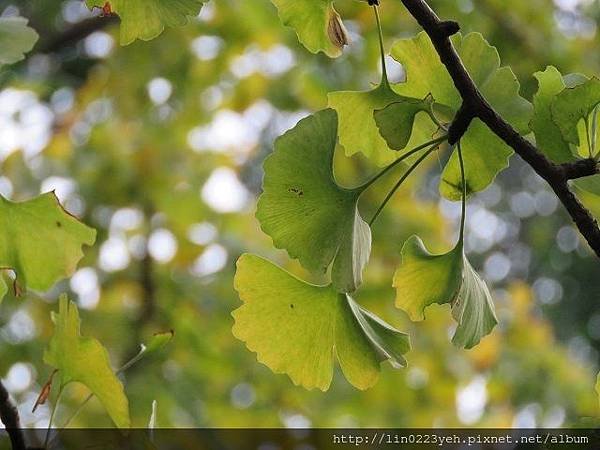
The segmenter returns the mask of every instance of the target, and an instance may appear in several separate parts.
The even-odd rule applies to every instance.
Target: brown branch
[[[84,20],[75,24],[58,34],[51,36],[46,39],[42,38],[39,43],[35,51],[41,53],[54,53],[79,42],[95,32],[101,30],[110,25],[118,22],[117,16],[96,16]]]
[[[450,129],[454,129],[451,137],[454,142],[458,141],[466,131],[472,118],[479,118],[493,132],[507,144],[549,184],[596,255],[600,258],[600,228],[591,214],[581,203],[570,189],[567,181],[600,173],[598,166],[593,160],[585,160],[559,165],[553,163],[530,142],[523,137],[491,107],[473,81],[451,41],[449,37],[460,29],[455,22],[441,21],[425,0],[400,0],[429,36],[442,62],[446,68],[463,100],[463,105]]]
[[[20,423],[19,414],[17,410],[10,400],[9,394],[0,380],[0,420],[4,425],[9,436],[13,450],[26,450],[25,442]]]

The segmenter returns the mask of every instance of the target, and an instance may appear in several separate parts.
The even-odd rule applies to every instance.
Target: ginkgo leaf
[[[498,322],[495,314],[495,310],[491,294],[485,282],[473,268],[467,258],[463,255],[464,263],[462,283],[457,296],[452,303],[452,314],[457,323],[459,324],[453,337],[452,341],[456,346],[469,349],[477,345],[483,337],[491,332]]]
[[[0,17],[0,66],[7,64],[12,64],[24,59],[24,55],[31,50],[38,39],[38,34],[31,28],[27,26],[28,20],[22,17]]]
[[[275,151],[264,162],[263,192],[259,199],[256,215],[264,232],[272,237],[275,247],[287,250],[290,256],[299,260],[303,266],[312,271],[324,273],[333,261],[332,282],[340,292],[353,292],[361,282],[363,269],[369,259],[371,244],[370,228],[359,215],[356,205],[361,191],[342,188],[336,182],[333,175],[333,159],[337,137],[337,115],[331,109],[322,111],[302,120],[293,128],[275,142]]]
[[[407,98],[393,103],[384,108],[374,112],[374,118],[380,134],[384,139],[389,147],[394,150],[403,150],[409,143],[417,114],[424,112],[429,114],[433,103],[433,98],[429,95],[422,100]]]
[[[273,4],[277,7],[282,24],[294,28],[300,42],[312,53],[323,52],[330,57],[336,57],[342,54],[343,47],[348,44],[347,32],[339,15],[333,6],[334,0],[272,0]]]
[[[174,332],[172,331],[158,333],[154,334],[148,342],[141,344],[139,352],[122,367],[119,370],[119,372],[123,372],[138,362],[142,359],[158,351],[164,347],[171,342],[174,336]]]
[[[481,34],[472,33],[465,36],[455,35],[452,40],[469,73],[484,96],[503,117],[521,133],[528,132],[532,105],[519,95],[520,84],[509,67],[500,67],[500,60],[497,50],[488,44]],[[407,76],[406,82],[392,86],[396,92],[406,97],[421,99],[430,94],[435,101],[436,110],[448,115],[447,119],[449,123],[461,104],[461,98],[427,34],[423,32],[414,38],[402,40],[395,43],[391,51],[391,56],[404,66]],[[461,140],[466,174],[467,193],[476,192],[485,189],[499,172],[508,166],[508,159],[513,150],[496,137],[483,123],[476,119]],[[459,200],[462,194],[460,171],[456,151],[446,165],[440,186],[441,194],[452,200]]]
[[[177,27],[186,25],[190,18],[198,16],[203,5],[208,0],[109,0],[86,0],[88,7],[104,7],[107,2],[110,6],[111,11],[119,15],[121,20],[120,41],[122,45],[127,45],[138,39],[147,41],[153,39],[162,33],[165,27]]]
[[[575,159],[569,145],[563,138],[561,131],[552,118],[552,104],[558,94],[564,90],[566,86],[561,74],[554,66],[548,66],[544,72],[536,72],[533,76],[538,80],[539,88],[533,99],[534,109],[534,114],[531,123],[531,128],[535,135],[537,147],[555,162],[560,163],[566,162]]]
[[[82,245],[92,245],[95,241],[96,231],[88,227],[66,212],[61,206],[54,193],[50,192],[24,202],[14,203],[0,196],[0,268],[11,269],[16,273],[18,286],[41,291],[47,290],[60,280],[72,274],[83,255]]]
[[[328,106],[336,110],[339,118],[339,141],[344,148],[347,156],[351,156],[357,153],[361,152],[378,166],[385,166],[399,157],[398,153],[390,149],[381,135],[374,118],[375,111],[382,109],[393,103],[407,100],[394,92],[387,83],[383,82],[377,87],[369,91],[346,91],[332,92],[328,94]]]
[[[80,333],[80,319],[76,305],[68,300],[67,296],[61,296],[59,303],[59,312],[51,314],[55,327],[54,334],[44,355],[44,362],[58,370],[61,388],[72,382],[79,382],[86,386],[100,401],[115,424],[121,428],[128,428],[130,424],[129,407],[123,386],[111,368],[107,351],[98,341],[92,338],[82,337]]]
[[[350,383],[360,389],[366,389],[376,383],[379,375],[381,361],[389,359],[395,367],[406,366],[403,354],[410,349],[409,338],[359,306],[346,294],[340,294],[330,286],[317,286],[308,284],[261,257],[245,254],[238,259],[235,280],[235,288],[244,304],[232,313],[235,320],[233,334],[245,343],[250,350],[257,353],[257,359],[275,372],[287,374],[295,384],[309,389],[318,388],[324,391],[329,388],[333,375],[334,361],[337,357],[343,373]]]
[[[588,119],[594,110],[600,103],[600,79],[594,77],[572,87],[568,87],[558,94],[552,105],[552,116],[554,121],[561,131],[562,135],[566,141],[577,146],[582,144],[580,137],[579,126],[580,121]]]
[[[393,284],[397,291],[396,306],[406,312],[413,321],[424,320],[424,309],[433,304],[451,304],[452,314],[458,325],[452,341],[457,347],[472,348],[480,342],[481,338],[489,334],[497,323],[492,299],[487,286],[475,272],[464,254],[461,241],[448,253],[438,255],[430,254],[419,237],[413,235],[404,245],[402,251],[402,261],[395,274]]]

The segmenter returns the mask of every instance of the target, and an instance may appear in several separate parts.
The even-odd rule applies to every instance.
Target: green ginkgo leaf
[[[413,235],[404,245],[402,251],[402,261],[395,274],[393,284],[397,291],[396,306],[406,312],[413,321],[423,320],[425,308],[433,304],[451,304],[452,314],[458,325],[452,340],[457,347],[471,348],[478,344],[483,337],[490,333],[497,323],[492,299],[488,288],[472,267],[464,254],[463,246],[461,241],[448,253],[438,255],[430,254],[419,237]]]
[[[83,384],[98,398],[117,427],[127,429],[130,425],[130,421],[128,401],[122,384],[111,368],[108,353],[101,343],[92,338],[82,337],[80,333],[80,319],[76,305],[68,300],[67,296],[62,296],[59,302],[59,312],[51,314],[55,327],[54,334],[44,355],[44,362],[58,370],[61,389],[71,382],[78,382]]]
[[[22,17],[0,17],[0,66],[7,64],[12,64],[22,60],[25,54],[31,50],[38,39],[38,34],[31,28],[27,26],[28,20]]]
[[[111,0],[107,2],[103,0],[86,0],[88,7],[104,7],[108,2],[112,12],[118,14],[121,20],[120,41],[122,45],[127,45],[138,39],[147,41],[153,39],[162,33],[165,27],[177,27],[186,25],[190,18],[198,16],[203,5],[208,0]]]
[[[312,53],[322,52],[331,57],[336,57],[341,55],[344,46],[348,44],[347,32],[339,15],[333,6],[334,0],[272,0],[273,4],[277,7],[282,23],[294,29],[300,42]]]
[[[532,105],[519,95],[520,84],[509,67],[500,67],[500,60],[497,50],[488,44],[481,34],[472,33],[465,36],[455,35],[452,39],[469,73],[484,96],[497,111],[522,134],[528,132]],[[392,57],[404,66],[407,76],[406,82],[393,86],[396,92],[406,97],[421,99],[430,94],[435,102],[435,109],[440,115],[440,119],[450,122],[461,105],[461,98],[427,34],[423,32],[412,39],[400,40],[393,45],[391,52]],[[512,150],[500,140],[479,120],[475,120],[461,140],[465,164],[467,193],[477,192],[486,188],[500,171],[507,167]],[[455,151],[444,169],[440,191],[447,199],[460,200],[462,193],[460,171]]]
[[[382,109],[393,103],[405,101],[405,98],[395,93],[386,82],[382,82],[379,86],[369,91],[346,91],[332,92],[328,94],[328,106],[336,110],[339,118],[339,137],[340,143],[344,148],[347,156],[351,156],[357,153],[361,152],[378,166],[384,166],[392,162],[399,156],[397,152],[390,149],[381,135],[374,118],[375,111]]]
[[[337,115],[331,109],[322,111],[302,120],[292,129],[276,140],[274,153],[268,157],[264,164],[263,192],[259,199],[256,215],[264,232],[272,237],[275,247],[287,250],[290,256],[298,259],[304,267],[315,272],[325,273],[333,261],[332,282],[340,292],[353,292],[361,282],[363,269],[369,259],[371,244],[370,228],[359,215],[356,205],[361,191],[342,188],[336,182],[333,175],[333,158],[337,140]]]
[[[562,135],[566,141],[576,146],[587,145],[586,141],[581,143],[579,123],[588,119],[600,103],[600,79],[594,77],[586,80],[572,87],[568,87],[558,94],[552,104],[552,118],[561,131]]]
[[[83,255],[82,245],[92,245],[95,241],[96,233],[94,229],[88,227],[66,212],[61,206],[53,192],[49,192],[28,201],[15,203],[0,196],[0,268],[13,270],[17,277],[17,285],[22,288],[29,288],[40,291],[45,291],[52,287],[59,280],[69,276],[75,271],[77,264]]]
[[[430,113],[434,99],[429,95],[422,100],[407,98],[393,103],[384,108],[374,112],[374,118],[380,134],[384,139],[389,147],[394,150],[403,150],[408,144],[410,140],[416,117],[420,113]]]
[[[261,257],[245,254],[238,259],[235,280],[235,288],[244,304],[232,313],[235,320],[233,332],[236,337],[245,342],[249,350],[257,353],[258,360],[269,367],[274,373],[286,373],[296,385],[301,385],[307,389],[318,388],[324,391],[329,388],[333,375],[334,361],[337,357],[343,373],[350,383],[359,389],[367,389],[376,383],[379,375],[381,361],[388,360],[396,367],[406,366],[403,355],[410,349],[409,338],[358,305],[346,294],[340,294],[330,286],[317,286],[308,284]]]
[[[535,135],[537,147],[555,162],[560,163],[566,162],[575,159],[568,142],[564,140],[560,129],[552,118],[552,104],[558,94],[564,90],[566,86],[562,75],[554,66],[548,66],[544,72],[537,72],[533,75],[538,80],[539,88],[533,99],[534,109],[534,114],[531,123],[531,128]]]

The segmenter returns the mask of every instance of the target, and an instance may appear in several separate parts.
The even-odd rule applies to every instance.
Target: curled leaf
[[[245,343],[250,350],[256,352],[258,360],[268,366],[274,373],[286,373],[295,384],[309,389],[318,388],[324,391],[329,388],[333,376],[334,358],[338,360],[345,376],[351,384],[360,389],[365,389],[375,384],[378,378],[381,361],[390,360],[394,368],[407,365],[403,356],[410,348],[408,336],[398,331],[358,305],[349,295],[337,293],[331,286],[314,286],[306,283],[268,261],[255,255],[244,254],[238,259],[235,286],[244,304],[232,313],[235,320],[233,334]]]
[[[471,348],[478,344],[483,337],[490,333],[497,323],[492,299],[486,284],[473,269],[466,257],[461,242],[448,253],[438,255],[430,254],[419,237],[413,236],[405,242],[402,251],[402,261],[395,274],[393,284],[397,291],[396,306],[406,312],[413,321],[424,320],[424,309],[433,304],[451,304],[452,314],[458,325],[452,341],[457,347]]]
[[[52,386],[53,379],[58,370],[54,369],[49,378],[42,388],[38,397],[32,409],[32,413],[35,413],[38,407],[45,404],[50,394]]]
[[[334,45],[341,49],[349,43],[348,35],[340,16],[334,9],[330,9],[330,14],[328,26],[327,30],[329,38]]]
[[[324,273],[333,261],[332,278],[334,286],[341,292],[353,292],[362,282],[362,271],[369,258],[371,246],[371,230],[356,209],[360,191],[342,188],[336,183],[333,173],[333,159],[337,137],[337,114],[332,110],[324,110],[304,119],[275,142],[275,150],[264,163],[263,193],[259,198],[256,216],[260,222],[262,230],[272,238],[275,246],[287,250],[290,256],[298,259],[308,270]]]
[[[333,0],[272,0],[273,4],[277,7],[281,21],[285,25],[294,29],[300,42],[312,53],[323,52],[330,57],[337,57],[341,55],[343,47],[348,44],[347,32],[339,15],[333,5]]]

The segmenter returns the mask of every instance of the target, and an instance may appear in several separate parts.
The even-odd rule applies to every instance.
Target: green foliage
[[[498,112],[521,133],[526,134],[529,129],[528,124],[531,112],[531,105],[519,95],[520,85],[511,69],[507,67],[500,67],[500,60],[497,50],[488,44],[481,34],[471,33],[463,37],[459,35],[453,37],[453,42],[469,73],[485,97]],[[407,97],[422,99],[430,94],[435,102],[435,110],[445,122],[450,122],[461,104],[460,96],[426,33],[422,32],[416,38],[400,40],[392,46],[391,55],[406,68],[407,82],[393,86],[396,92]],[[507,167],[512,150],[497,137],[479,120],[475,120],[461,141],[465,160],[466,184],[468,193],[478,192],[486,188],[500,171]],[[440,191],[447,199],[460,200],[462,193],[460,171],[456,152],[454,152],[443,171]]]
[[[557,95],[565,89],[565,84],[562,76],[558,70],[552,66],[548,66],[544,72],[536,72],[534,75],[538,81],[539,87],[537,92],[534,97],[534,115],[531,122],[531,128],[535,135],[537,147],[541,150],[554,161],[558,163],[566,162],[574,159],[574,155],[571,151],[569,144],[563,139],[561,131],[559,127],[554,121],[552,117],[552,105]]]
[[[328,106],[336,110],[339,118],[339,141],[344,148],[347,156],[352,156],[360,151],[378,166],[385,166],[397,158],[398,154],[390,149],[380,134],[374,118],[374,111],[384,108],[392,103],[403,101],[404,99],[393,91],[385,79],[378,86],[372,90],[361,92],[344,91],[328,93]],[[410,135],[410,129],[406,134]]]
[[[127,45],[138,39],[149,41],[162,33],[165,27],[176,27],[185,25],[191,17],[197,16],[206,0],[111,0],[109,3],[113,12],[119,15],[121,19],[121,35],[120,40],[122,45]],[[105,0],[85,0],[89,8],[98,7],[102,8],[105,4]]]
[[[36,197],[28,201],[15,203],[0,197],[0,267],[13,270],[16,274],[19,286],[41,291],[47,290],[59,280],[69,276],[75,271],[78,262],[83,256],[82,245],[94,245],[96,232],[79,221],[64,210],[53,192]]]
[[[322,52],[331,57],[341,56],[343,48],[347,43],[347,33],[340,16],[333,6],[334,0],[271,0],[278,10],[281,21],[285,25],[293,28],[297,34],[299,41],[312,53]]]
[[[111,368],[107,350],[95,339],[80,336],[80,317],[76,306],[64,294],[60,300],[58,313],[52,313],[52,319],[55,325],[54,334],[44,355],[44,362],[58,370],[61,392],[68,383],[79,382],[86,386],[99,399],[116,426],[123,428],[129,428],[130,422],[128,401],[124,391],[123,386]]]
[[[257,216],[264,232],[271,236],[276,247],[286,249],[292,258],[297,258],[308,270],[325,273],[333,260],[332,277],[334,286],[341,292],[352,292],[361,284],[362,270],[368,261],[371,247],[371,233],[369,227],[360,216],[357,209],[357,203],[361,191],[342,188],[336,183],[333,173],[333,159],[337,138],[337,116],[333,110],[323,110],[301,121],[295,127],[277,140],[273,154],[265,161],[263,191],[258,203]]]
[[[433,106],[433,98],[429,95],[422,100],[407,98],[391,104],[384,108],[374,112],[375,121],[381,135],[384,139],[389,147],[394,150],[403,150],[409,143],[415,123],[416,116],[422,112],[429,114]]]
[[[588,78],[579,74],[571,74],[563,77],[555,67],[549,66],[545,72],[539,72],[534,75],[538,79],[539,87],[534,99],[535,113],[531,123],[531,127],[535,134],[537,146],[552,159],[557,163],[572,161],[579,157],[597,157],[600,150],[597,145],[600,138],[600,127],[598,127],[598,106],[600,102],[600,81],[596,78]],[[594,176],[574,181],[576,186],[586,191],[599,194],[600,188],[598,177]]]
[[[425,307],[435,303],[451,305],[453,318],[459,323],[452,340],[455,345],[466,348],[472,348],[480,342],[481,338],[490,333],[497,323],[492,299],[487,287],[472,267],[464,254],[462,240],[450,252],[438,255],[430,254],[419,237],[413,236],[404,245],[402,251],[402,261],[394,276],[394,286],[397,291],[396,306],[407,312],[412,320],[423,320]]]
[[[337,293],[331,286],[318,286],[307,284],[261,257],[245,254],[238,261],[234,286],[245,304],[233,312],[235,323],[233,330],[235,336],[246,343],[249,349],[257,353],[258,360],[268,366],[276,373],[287,373],[294,383],[309,389],[316,387],[324,391],[328,389],[333,378],[334,352],[345,376],[351,384],[360,389],[366,389],[375,384],[379,376],[380,362],[389,359],[396,368],[407,364],[402,355],[410,349],[408,336],[396,330],[356,304],[353,299],[346,294]]]
[[[552,106],[552,115],[554,120],[560,129],[566,142],[579,146],[590,146],[590,116],[595,113],[595,109],[600,103],[600,79],[596,78],[591,78],[573,87],[566,88],[558,94]],[[585,121],[584,142],[580,140],[579,125],[581,121]],[[590,155],[593,149],[588,148]]]
[[[37,33],[31,28],[27,26],[27,19],[20,17],[0,17],[0,67],[5,64],[13,64],[23,59],[25,54],[31,50],[38,39]]]
[[[269,196],[270,233],[293,256],[293,246],[302,265],[321,274],[331,268],[332,286],[310,286],[257,257],[243,256],[237,277],[244,306],[235,311],[237,333],[252,339],[260,358],[302,384],[329,386],[336,357],[349,380],[362,388],[375,384],[381,360],[389,358],[393,365],[403,365],[409,339],[376,318],[343,293],[362,289],[352,296],[367,308],[390,316],[397,328],[412,331],[415,350],[409,371],[382,370],[378,384],[367,392],[351,392],[346,383],[332,383],[327,395],[290,388],[286,377],[271,377],[231,335],[230,312],[236,306],[231,263],[208,275],[198,275],[196,264],[218,246],[230,258],[249,248],[258,253],[272,252],[270,240],[260,233],[249,208],[220,215],[197,197],[214,169],[231,169],[251,193],[258,189],[261,162],[282,117],[292,112],[322,109],[326,93],[345,83],[357,89],[375,73],[377,38],[366,2],[344,2],[343,16],[363,36],[339,62],[308,55],[276,20],[268,2],[213,2],[210,16],[148,44],[113,49],[109,58],[98,58],[73,50],[66,59],[52,57],[51,77],[15,67],[10,89],[35,91],[44,104],[63,85],[75,98],[67,114],[56,114],[50,145],[34,161],[20,151],[1,159],[3,183],[9,179],[15,200],[39,191],[40,176],[67,176],[76,182],[85,220],[99,229],[99,244],[87,252],[89,268],[97,271],[99,303],[86,320],[87,334],[99,337],[116,361],[125,360],[150,329],[177,328],[178,338],[173,353],[160,358],[157,350],[172,339],[171,332],[153,337],[118,372],[150,354],[141,370],[127,370],[127,385],[133,424],[145,424],[154,399],[162,406],[152,414],[161,426],[280,426],[289,414],[303,414],[315,426],[466,426],[459,412],[461,389],[473,382],[484,384],[486,404],[474,425],[509,427],[522,408],[533,405],[538,425],[564,410],[565,424],[596,409],[596,398],[590,395],[593,376],[583,363],[573,360],[559,340],[586,335],[592,345],[593,298],[598,272],[581,247],[569,252],[554,242],[565,221],[558,213],[541,219],[514,217],[511,201],[522,189],[535,190],[536,208],[547,193],[535,185],[517,157],[514,168],[523,176],[502,177],[493,186],[497,203],[482,195],[474,207],[510,230],[487,250],[472,256],[477,267],[497,251],[511,260],[510,276],[493,284],[503,294],[496,306],[503,324],[469,353],[449,346],[445,331],[453,321],[445,308],[427,308],[427,321],[413,326],[403,314],[392,314],[390,277],[397,263],[399,243],[416,232],[432,247],[447,246],[448,226],[429,187],[439,171],[432,157],[399,190],[377,224],[369,271],[363,271],[370,253],[370,230],[357,212],[357,199],[363,190],[342,188],[366,177],[372,168],[361,158],[336,157],[334,179],[332,166],[336,137],[334,113],[322,112],[304,122],[277,143],[258,213],[259,218]],[[398,159],[398,148],[413,148],[439,135],[452,119],[461,101],[435,53],[424,46],[406,54],[407,62],[422,52],[424,64],[413,62],[407,77],[418,93],[402,92],[403,84],[339,97],[340,138],[348,156],[363,152],[373,164],[384,165]],[[483,30],[523,81],[527,96],[535,90],[530,74],[550,60],[566,71],[597,71],[600,63],[595,39],[563,36],[552,14],[558,6],[550,0],[527,2],[488,0],[465,13],[452,2],[436,2],[440,17],[458,18],[464,29]],[[431,255],[418,238],[412,238],[412,264],[424,268],[414,277],[433,298],[447,298],[458,326],[453,341],[460,347],[471,347],[496,324],[488,291],[458,246],[445,255]],[[588,82],[582,75],[562,76],[549,70],[536,76],[540,85],[531,126],[540,147],[557,162],[590,155],[582,118],[565,132],[577,132],[579,147],[565,139],[552,116],[552,103],[561,91]],[[25,298],[15,303],[9,295],[2,305],[0,359],[2,376],[25,355],[36,355],[48,343],[48,303]],[[347,37],[332,1],[274,1],[284,22],[294,28],[308,49],[338,56]],[[182,24],[199,11],[200,3],[179,2],[176,17],[160,9],[170,1],[113,1],[127,40],[149,39],[167,26]],[[480,87],[500,78],[484,94],[497,107],[515,97],[503,115],[529,107],[514,93],[519,88],[508,68],[495,71],[497,55],[489,46],[454,37]],[[463,144],[471,193],[481,188],[507,163],[507,147],[476,120]],[[190,152],[190,136],[211,129],[223,131],[221,118],[231,116],[262,131],[259,139],[225,149],[209,138],[199,153]],[[271,51],[276,42],[286,46],[296,63],[284,74],[255,69],[247,76],[232,70],[243,59]],[[26,14],[48,34],[64,32],[61,2],[33,2]],[[169,262],[136,253],[157,229],[172,232],[178,250]],[[399,2],[386,2],[383,28],[409,36],[415,24]],[[130,261],[126,268],[106,271],[101,262],[106,238],[126,244]],[[522,281],[542,278],[558,283],[563,298],[547,304]],[[441,190],[458,200],[463,186],[455,153],[445,171]],[[389,171],[360,198],[365,211],[372,211],[397,173]],[[146,84],[154,77],[166,78],[173,88],[169,99],[159,106],[148,99]],[[109,426],[107,414],[92,402],[73,426]],[[123,208],[143,218],[133,229],[116,230],[109,217]],[[227,41],[215,47],[210,63],[194,54],[199,35]],[[283,187],[285,178],[324,198],[295,201]],[[61,412],[78,407],[86,390],[80,387],[62,398]],[[191,228],[217,229],[208,243],[190,240]],[[35,324],[35,336],[13,334],[20,316]],[[37,378],[26,391],[13,393],[21,409],[41,382]],[[89,120],[100,103],[110,103],[110,117]],[[328,345],[294,346],[326,333]],[[32,377],[44,372],[39,358],[31,357]],[[312,350],[323,351],[325,365],[313,366]],[[292,320],[288,300],[307,314]],[[265,117],[269,109],[269,128],[257,127],[255,118]],[[598,177],[576,181],[579,187],[598,184]],[[528,133],[525,115],[517,121],[520,133]],[[0,276],[0,295],[13,281]],[[73,137],[82,122],[90,135]],[[527,249],[527,269],[522,268],[520,249]],[[291,260],[285,267],[296,274],[297,264]],[[310,135],[317,129],[328,145]],[[600,203],[585,191],[585,201]],[[307,358],[292,361],[297,351]],[[587,115],[590,130],[596,116]],[[295,164],[302,157],[313,164]]]

